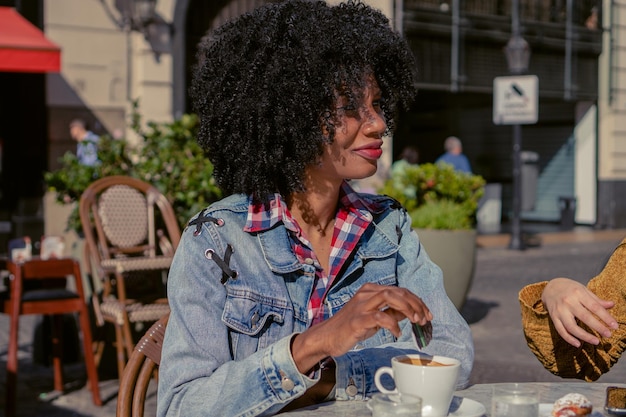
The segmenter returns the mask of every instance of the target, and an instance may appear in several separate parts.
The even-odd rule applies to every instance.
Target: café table
[[[574,382],[565,379],[563,382],[531,382],[522,384],[537,387],[540,397],[540,417],[550,417],[551,405],[559,398],[569,393],[579,393],[585,395],[591,402],[593,406],[591,417],[613,417],[604,410],[604,405],[606,388],[610,386],[626,387],[626,384]],[[281,414],[281,416],[308,417],[332,416],[345,417],[356,417],[371,416],[370,412],[366,405],[368,401],[360,401],[334,401],[307,407]],[[462,401],[468,399],[481,403],[485,409],[484,417],[491,416],[491,399],[493,388],[496,384],[476,384],[464,390],[456,391],[453,401]],[[454,412],[452,416],[464,417],[464,413]]]

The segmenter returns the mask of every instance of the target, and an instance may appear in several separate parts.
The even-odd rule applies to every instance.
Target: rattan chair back
[[[141,180],[126,176],[109,176],[95,181],[82,194],[79,205],[79,212],[85,239],[85,258],[88,271],[95,271],[102,294],[93,298],[96,319],[99,325],[109,322],[114,324],[116,333],[116,345],[118,360],[118,372],[121,376],[127,358],[131,355],[134,344],[132,324],[154,322],[170,311],[165,296],[164,281],[180,239],[180,229],[172,206],[163,194],[155,187]]]

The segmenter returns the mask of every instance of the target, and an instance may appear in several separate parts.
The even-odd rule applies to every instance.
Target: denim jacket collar
[[[278,226],[257,234],[264,257],[271,270],[277,273],[286,273],[295,271],[302,268],[291,248],[286,229],[284,226]],[[351,270],[355,267],[357,267],[365,260],[372,258],[386,257],[398,251],[399,246],[393,238],[387,235],[377,227],[375,217],[373,222],[363,235],[368,238],[362,238],[357,248],[356,255],[352,264],[349,268]]]

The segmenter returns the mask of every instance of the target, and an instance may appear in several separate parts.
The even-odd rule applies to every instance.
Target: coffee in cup
[[[400,358],[400,362],[409,364],[425,366],[452,366],[452,364],[445,364],[434,360],[430,357],[412,357],[407,356]]]
[[[442,417],[447,416],[457,382],[461,362],[456,359],[436,355],[432,356],[424,354],[411,354],[392,358],[390,367],[380,367],[375,374],[375,385],[383,393],[399,393],[422,397],[422,417]],[[397,388],[391,391],[381,383],[381,377],[385,374],[391,375]]]

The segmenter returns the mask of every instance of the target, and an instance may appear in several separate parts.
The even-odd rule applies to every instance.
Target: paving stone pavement
[[[517,291],[526,284],[549,279],[556,276],[566,276],[585,282],[600,272],[612,250],[626,234],[626,230],[603,232],[582,229],[573,233],[538,234],[542,246],[520,251],[506,249],[507,236],[487,236],[480,238],[474,280],[462,312],[473,332],[476,354],[471,384],[513,381],[525,382],[534,381],[553,382],[562,380],[546,371],[527,348],[521,328],[519,304],[517,300]],[[100,383],[101,394],[105,402],[103,408],[92,405],[90,392],[85,386],[85,371],[80,363],[68,365],[66,379],[69,392],[55,399],[47,401],[40,400],[40,395],[52,389],[52,373],[51,368],[33,362],[33,333],[40,318],[24,316],[20,322],[21,329],[19,338],[20,356],[18,379],[18,417],[80,417],[84,416],[115,417],[117,379],[104,378]],[[0,319],[0,384],[0,416],[4,415],[8,318],[2,315]],[[600,382],[623,382],[626,377],[626,360],[617,363],[610,372],[600,378]],[[153,385],[150,390],[146,406],[146,417],[155,415],[156,396]]]

